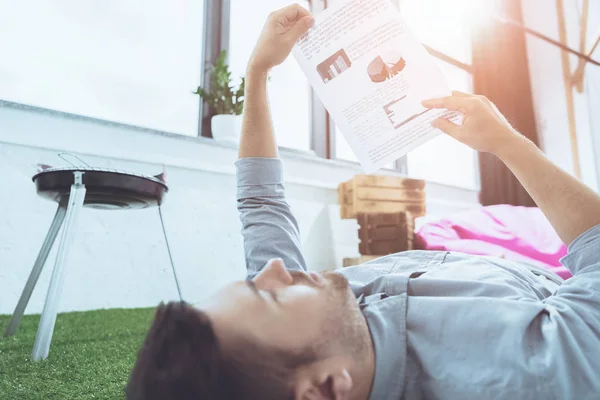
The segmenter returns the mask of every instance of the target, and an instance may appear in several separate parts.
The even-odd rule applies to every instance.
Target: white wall
[[[570,138],[568,116],[560,48],[529,35],[527,41],[533,96],[539,134],[543,149],[552,160],[570,173],[574,172]],[[599,190],[600,165],[597,160],[594,142],[598,140],[598,126],[594,131],[592,122],[600,112],[590,113],[593,93],[589,86],[582,95],[574,91],[575,101],[577,134],[580,164],[583,181],[595,190]],[[559,40],[558,20],[555,3],[544,0],[527,0],[522,2],[525,25],[556,40]],[[565,1],[569,46],[574,49],[579,49],[579,17],[575,1]],[[591,1],[590,6],[589,36],[588,43],[595,39],[594,34],[600,22],[600,1]],[[586,72],[588,83],[596,81],[596,89],[600,84],[599,67],[588,65]],[[578,61],[577,56],[570,56],[571,72],[575,71]],[[596,143],[600,151],[600,143]]]
[[[186,301],[198,301],[226,283],[244,277],[243,249],[236,207],[234,165],[236,148],[206,139],[183,137],[27,107],[0,101],[0,170],[2,174],[0,185],[0,314],[12,313],[55,212],[55,204],[37,197],[31,178],[38,162],[59,166],[66,164],[56,156],[59,151],[72,151],[94,166],[116,168],[154,175],[161,171],[161,164],[166,164],[170,190],[163,208],[174,259]],[[156,209],[133,211],[104,211],[85,209],[81,216],[61,305],[61,311],[119,307],[143,307],[156,305],[159,301],[177,298]],[[310,155],[283,150],[282,154],[286,167],[288,197],[300,223],[303,245],[310,268],[320,270],[341,267],[342,258],[356,256],[358,243],[355,221],[340,221],[336,190],[337,184],[359,172],[357,166],[347,163],[322,160]],[[428,188],[430,215],[443,215],[477,204],[476,192],[431,184]],[[52,252],[26,312],[38,313],[42,308],[54,256]]]

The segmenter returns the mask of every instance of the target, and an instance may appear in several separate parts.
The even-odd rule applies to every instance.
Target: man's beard
[[[333,290],[343,291],[347,294],[350,290],[350,286],[347,279],[339,273],[335,272],[327,272],[322,274],[326,281],[328,281],[329,285]]]
[[[324,287],[320,289],[325,291],[328,298],[326,309],[328,317],[321,340],[315,345],[319,348],[318,352],[335,353],[340,353],[354,357],[361,357],[367,349],[371,340],[364,317],[357,305],[355,297],[346,278],[337,272],[326,272],[319,275],[324,280]],[[294,281],[299,280],[299,282],[306,283],[314,287],[314,285],[306,275],[294,277]]]
[[[328,290],[348,292],[350,287],[348,282],[346,278],[340,274],[335,272],[326,272],[318,274],[324,282],[324,289]],[[293,284],[302,284],[313,287],[323,289],[312,280],[306,273],[298,271],[289,271],[289,272],[293,279]]]
[[[295,271],[289,271],[294,280],[294,284],[302,284],[319,289],[325,292],[329,298],[327,304],[339,312],[340,310],[356,309],[355,304],[356,300],[350,288],[350,286],[346,278],[340,274],[335,272],[326,272],[319,274],[323,286],[320,286],[313,281],[306,273]]]

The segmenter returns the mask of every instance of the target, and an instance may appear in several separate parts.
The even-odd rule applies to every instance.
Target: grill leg
[[[54,218],[36,260],[32,270],[21,295],[8,327],[5,332],[4,336],[7,337],[14,335],[19,327],[21,319],[24,313],[34,289],[58,234],[65,218],[67,207],[67,202],[61,199]]]
[[[51,342],[59,305],[61,293],[64,285],[65,269],[79,213],[83,206],[86,190],[85,186],[82,183],[82,172],[75,172],[75,182],[71,187],[66,214],[66,220],[49,288],[47,294],[34,345],[32,357],[35,362],[47,358]]]
[[[183,299],[178,278],[176,272],[174,264],[166,231],[163,218],[161,205],[160,207],[160,204],[158,208],[159,212],[159,215],[161,223],[161,225],[166,244],[169,257],[174,278],[178,294],[180,301],[183,301]]]

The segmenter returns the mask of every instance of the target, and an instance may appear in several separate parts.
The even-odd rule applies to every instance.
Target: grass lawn
[[[124,399],[123,391],[138,350],[154,314],[154,309],[119,309],[74,313],[65,313],[58,316],[48,359],[41,362],[31,362],[31,355],[40,315],[25,316],[16,335],[7,339],[2,336],[10,320],[10,316],[0,316],[0,400],[41,399],[47,400],[96,399]]]

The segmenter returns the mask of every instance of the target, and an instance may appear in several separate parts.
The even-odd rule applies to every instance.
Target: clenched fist
[[[267,20],[250,59],[248,69],[255,72],[265,72],[282,63],[289,55],[297,40],[311,28],[314,24],[314,19],[309,11],[297,4],[295,4],[274,12],[270,14]]]

